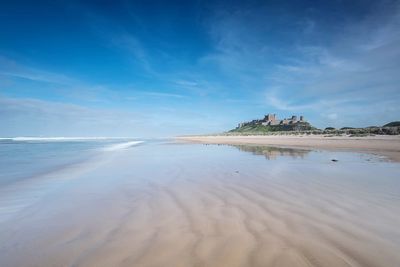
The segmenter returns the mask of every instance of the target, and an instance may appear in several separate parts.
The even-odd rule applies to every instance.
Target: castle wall
[[[282,125],[295,124],[299,122],[304,122],[304,116],[301,115],[298,120],[296,115],[294,115],[290,118],[286,118],[282,120],[278,120],[276,116],[276,114],[266,114],[263,119],[257,120],[253,120],[249,122],[245,122],[241,123],[238,124],[238,128],[251,124],[260,124],[265,126],[270,125]]]

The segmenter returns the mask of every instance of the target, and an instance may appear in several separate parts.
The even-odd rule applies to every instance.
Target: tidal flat
[[[172,141],[144,142],[146,143],[111,151],[106,150],[81,162],[51,170],[0,188],[0,266],[172,266],[176,267],[201,266],[323,266],[337,267],[344,266],[397,267],[400,263],[400,164],[375,155],[351,152],[285,148],[251,145],[213,145],[176,143]]]

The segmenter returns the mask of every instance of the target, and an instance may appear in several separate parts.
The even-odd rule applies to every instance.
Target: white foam
[[[122,143],[114,144],[104,148],[103,151],[114,151],[126,149],[133,146],[137,145],[144,142],[142,141],[129,141],[131,142],[126,142]]]
[[[74,141],[88,141],[105,140],[109,140],[128,139],[132,139],[132,136],[131,138],[125,137],[0,137],[0,140],[24,141],[46,141],[53,142]]]

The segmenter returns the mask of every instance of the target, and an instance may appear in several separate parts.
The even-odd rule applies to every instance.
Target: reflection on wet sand
[[[36,191],[55,187],[53,182],[65,181],[50,193],[43,192],[40,198],[27,198],[25,194],[11,194],[7,200],[0,193],[0,214],[8,209],[6,203],[18,203],[21,199],[30,201],[30,206],[15,213],[8,220],[0,221],[0,266],[63,266],[106,267],[110,266],[173,267],[203,266],[222,267],[258,267],[264,266],[291,267],[400,267],[400,179],[400,165],[384,162],[366,162],[353,153],[348,154],[346,164],[326,164],[318,160],[322,157],[329,158],[325,151],[305,156],[308,151],[251,146],[239,146],[239,150],[227,146],[167,145],[154,144],[118,151],[100,164],[52,174],[47,178],[34,180]],[[269,161],[242,151],[265,155],[277,157],[277,161]],[[306,160],[285,158],[280,156],[306,157]]]
[[[303,158],[312,150],[298,149],[288,148],[274,147],[266,146],[246,145],[232,145],[237,148],[241,151],[250,152],[254,154],[255,155],[264,155],[267,160],[275,160],[279,157]]]

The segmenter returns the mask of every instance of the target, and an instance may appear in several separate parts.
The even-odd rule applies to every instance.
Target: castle
[[[238,124],[238,128],[248,125],[265,125],[263,126],[272,125],[290,125],[305,122],[304,117],[305,116],[300,116],[298,120],[297,118],[298,117],[294,115],[290,118],[285,118],[281,120],[279,120],[276,116],[276,114],[267,114],[263,119],[259,120],[253,120],[249,122],[240,123]]]

